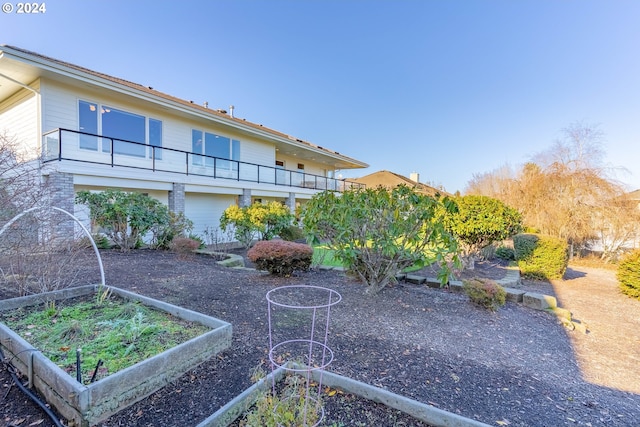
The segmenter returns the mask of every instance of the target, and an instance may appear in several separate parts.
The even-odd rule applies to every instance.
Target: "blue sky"
[[[422,181],[444,186],[449,192],[463,189],[474,174],[490,171],[508,163],[516,167],[560,138],[562,129],[576,122],[598,125],[605,136],[606,161],[612,166],[628,169],[616,176],[633,190],[640,186],[640,2],[633,0],[464,0],[285,0],[139,1],[47,0],[45,14],[24,15],[0,13],[0,43],[13,45],[152,87],[163,92],[215,108],[235,107],[235,115],[367,162],[370,169],[343,172],[343,176],[361,176],[384,168],[407,176],[417,171]]]

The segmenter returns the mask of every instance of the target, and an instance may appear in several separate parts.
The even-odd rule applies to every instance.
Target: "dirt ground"
[[[402,282],[374,296],[364,295],[364,285],[338,271],[309,271],[284,280],[254,271],[223,268],[207,255],[181,258],[172,253],[142,250],[126,254],[115,251],[102,251],[107,283],[219,318],[233,324],[233,340],[231,348],[194,369],[157,392],[103,422],[100,426],[194,426],[251,385],[250,374],[257,365],[265,365],[269,346],[266,293],[277,286],[299,284],[322,286],[339,292],[343,300],[331,310],[331,326],[328,343],[336,355],[329,370],[494,426],[637,426],[640,414],[640,303],[618,293],[613,272],[586,268],[570,269],[564,281],[523,283],[523,287],[555,294],[561,306],[572,311],[574,317],[589,326],[588,335],[566,330],[552,315],[509,303],[495,314],[476,307],[463,295]],[[0,406],[5,426],[52,425],[43,412],[21,394],[3,367],[0,371]],[[363,405],[351,398],[329,407],[327,418],[338,425],[418,426],[414,420],[398,418],[379,405]],[[498,277],[505,273],[501,264],[481,263],[474,274]],[[95,260],[86,262],[83,277],[95,283],[99,277]],[[0,299],[16,296],[12,289],[0,289]]]

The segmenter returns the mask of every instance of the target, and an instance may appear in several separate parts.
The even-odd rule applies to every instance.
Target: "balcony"
[[[363,184],[354,182],[268,166],[220,158],[168,148],[160,147],[93,134],[65,129],[57,129],[43,134],[43,155],[45,163],[57,161],[70,161],[147,170],[154,172],[174,173],[179,174],[274,185],[319,190],[328,190],[341,192],[349,189],[364,188]]]

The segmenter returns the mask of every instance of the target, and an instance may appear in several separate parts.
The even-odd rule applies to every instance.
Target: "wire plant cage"
[[[269,358],[272,370],[282,368],[287,372],[295,374],[305,379],[302,383],[303,402],[301,410],[302,424],[308,427],[310,422],[314,422],[312,426],[320,425],[324,417],[324,411],[321,403],[322,383],[322,372],[333,362],[334,354],[328,344],[331,308],[341,301],[342,297],[337,291],[323,287],[304,285],[294,285],[275,288],[267,293],[269,334]],[[272,394],[276,396],[276,381],[272,380]],[[313,371],[318,371],[317,382],[312,381]]]

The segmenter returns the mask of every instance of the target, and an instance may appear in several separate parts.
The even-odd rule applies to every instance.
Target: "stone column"
[[[291,213],[295,213],[296,205],[296,200],[295,193],[291,192],[287,198],[285,198],[285,203],[289,208]]]
[[[170,211],[176,214],[185,213],[185,185],[182,183],[173,183],[173,189],[168,192],[168,206]]]
[[[74,201],[75,195],[74,191],[73,174],[58,172],[51,172],[48,177],[46,182],[49,187],[48,189],[51,195],[50,200],[50,205],[64,210],[74,215]],[[50,217],[52,221],[50,225],[51,237],[54,240],[63,242],[74,238],[75,222],[69,216],[58,211],[53,211]]]
[[[252,199],[251,189],[243,189],[243,193],[242,194],[239,198],[239,207],[247,207],[251,205],[251,197]]]

